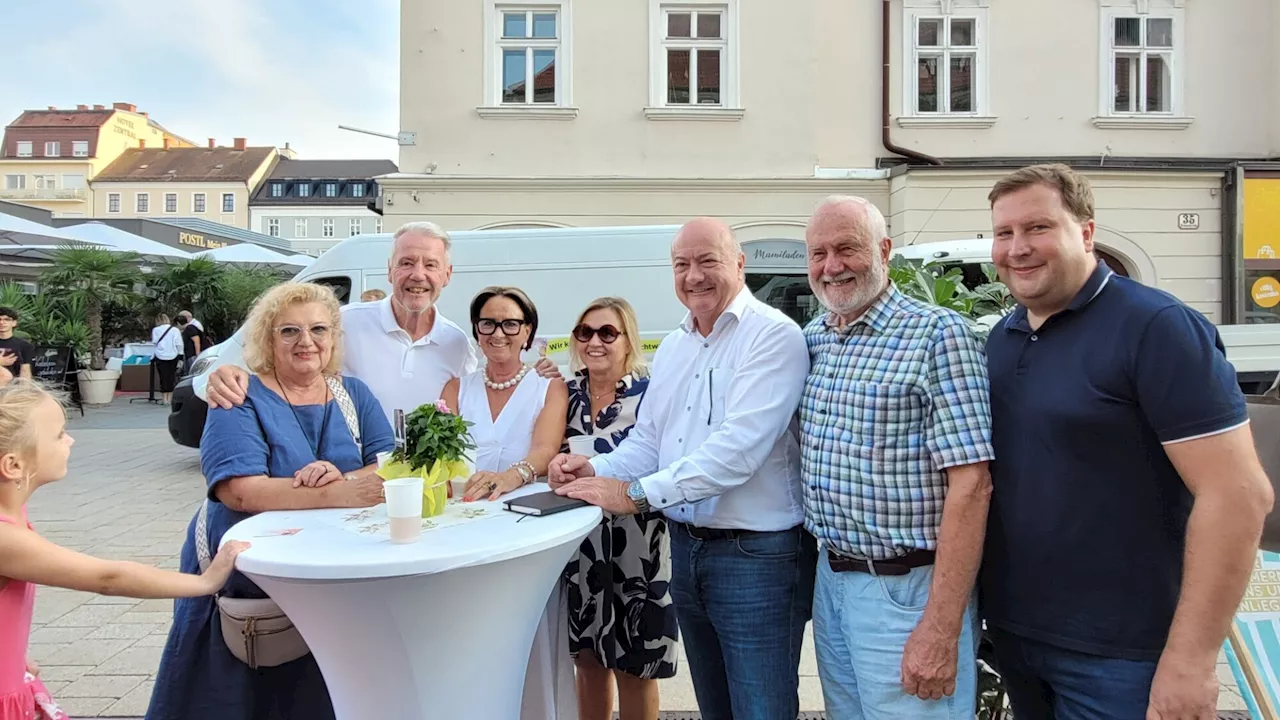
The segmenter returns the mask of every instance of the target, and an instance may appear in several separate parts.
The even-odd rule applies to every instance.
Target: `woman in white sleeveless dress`
[[[470,432],[476,444],[474,463],[476,472],[468,481],[462,500],[495,499],[544,475],[551,459],[559,452],[565,431],[568,396],[564,381],[543,379],[522,362],[521,351],[530,349],[537,330],[537,310],[525,293],[515,288],[492,286],[481,291],[471,302],[472,331],[487,361],[483,368],[445,385],[442,399],[472,425]],[[573,660],[568,649],[567,600],[562,582],[557,582],[535,636],[525,681],[521,720],[578,720]]]

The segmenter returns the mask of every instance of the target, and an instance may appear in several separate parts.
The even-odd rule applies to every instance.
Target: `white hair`
[[[452,244],[450,236],[442,227],[435,223],[427,221],[413,221],[400,226],[393,235],[392,255],[394,256],[394,246],[403,235],[420,235],[425,237],[439,239],[444,247],[446,258],[449,258]]]
[[[843,207],[852,206],[859,208],[865,213],[865,218],[858,222],[866,232],[868,241],[874,243],[888,237],[887,222],[882,213],[876,205],[862,197],[847,195],[831,195],[821,201],[814,210],[813,217],[823,214],[827,211]]]

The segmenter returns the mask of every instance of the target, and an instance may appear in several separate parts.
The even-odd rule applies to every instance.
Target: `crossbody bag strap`
[[[203,502],[197,518],[195,530],[195,538],[197,557],[201,573],[205,572],[211,563],[211,556],[208,539],[208,510],[209,502],[207,498]]]
[[[332,394],[340,409],[349,431],[357,446],[358,451],[363,454],[358,417],[355,407],[340,378],[332,376],[326,376],[326,381]]]

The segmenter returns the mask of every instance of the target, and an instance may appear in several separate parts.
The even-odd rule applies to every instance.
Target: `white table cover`
[[[222,540],[247,540],[253,546],[238,557],[236,566],[281,605],[307,641],[325,677],[338,719],[415,718],[515,720],[519,717],[524,678],[534,634],[565,564],[603,516],[597,507],[580,508],[545,517],[531,517],[500,510],[503,500],[547,490],[545,483],[518,490],[488,505],[497,512],[472,522],[425,532],[416,544],[393,545],[386,534],[360,534],[346,518],[356,511],[335,509],[260,513],[233,526]],[[277,534],[295,528],[296,534]],[[385,515],[385,505],[374,510]]]

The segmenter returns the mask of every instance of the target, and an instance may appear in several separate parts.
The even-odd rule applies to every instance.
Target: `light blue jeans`
[[[827,550],[823,547],[819,558],[813,610],[815,649],[827,716],[830,720],[971,720],[975,717],[978,634],[976,592],[966,609],[959,643],[956,693],[940,700],[925,700],[906,694],[901,683],[901,665],[904,646],[923,615],[934,573],[933,566],[917,567],[904,576],[879,576],[858,572],[833,573],[827,561]]]

